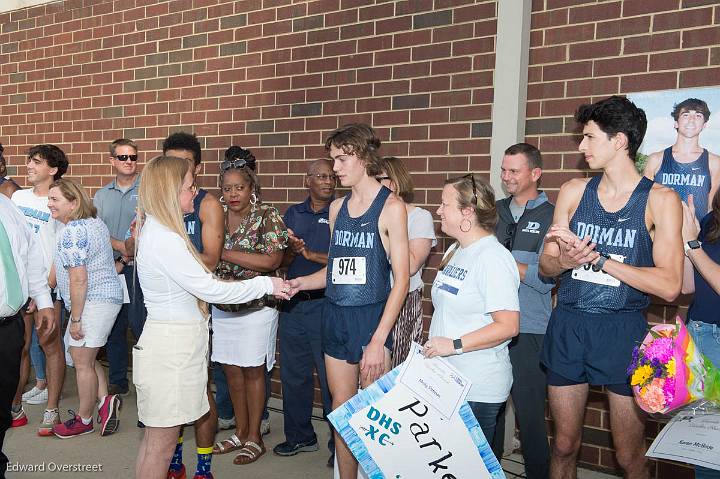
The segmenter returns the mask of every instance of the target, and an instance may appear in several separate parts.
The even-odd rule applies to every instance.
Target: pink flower
[[[670,338],[658,338],[660,339],[655,339],[645,346],[643,353],[648,360],[658,359],[664,364],[668,362],[673,356],[673,340]]]
[[[667,403],[671,403],[674,399],[675,387],[675,377],[667,377],[662,387],[663,392]]]
[[[641,394],[644,403],[647,407],[646,411],[653,413],[659,412],[663,410],[665,406],[665,396],[663,392],[663,386],[664,380],[660,378],[655,378],[652,383],[642,389]]]

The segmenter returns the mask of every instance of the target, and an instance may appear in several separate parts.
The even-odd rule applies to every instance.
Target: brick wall
[[[68,175],[79,180],[93,192],[113,178],[106,158],[108,143],[121,136],[137,140],[142,163],[159,153],[163,138],[176,130],[193,131],[202,139],[204,168],[199,184],[216,191],[219,157],[231,143],[251,148],[258,159],[264,200],[283,209],[307,196],[302,186],[307,160],[326,156],[322,146],[329,130],[354,120],[374,124],[383,141],[382,153],[407,158],[417,187],[416,203],[436,210],[444,178],[472,171],[489,172],[489,145],[496,20],[495,1],[449,0],[412,0],[377,2],[370,0],[248,0],[236,1],[210,0],[68,0],[0,14],[0,140],[5,146],[11,175],[24,184],[24,156],[29,146],[40,143],[56,143],[68,153],[71,165]],[[435,253],[424,277],[430,282],[440,258]],[[280,392],[276,368],[274,391]],[[424,306],[429,322],[430,302]]]
[[[555,190],[569,178],[585,175],[586,164],[576,149],[580,139],[572,116],[578,104],[590,102],[614,94],[627,94],[631,92],[717,85],[720,60],[720,8],[715,1],[691,0],[635,0],[615,1],[533,0],[527,115],[527,140],[542,149],[546,170],[542,180],[545,188]],[[606,468],[618,468],[613,458],[606,396],[599,390],[592,390],[586,415],[581,459],[585,464]],[[692,471],[685,467],[665,462],[653,462],[654,477],[673,478],[693,477]],[[672,321],[679,308],[673,305],[653,304],[647,318],[653,322]],[[648,445],[663,425],[649,420],[647,426]]]
[[[251,148],[257,156],[265,200],[283,208],[304,198],[302,176],[307,160],[325,155],[321,145],[328,131],[351,120],[373,123],[383,139],[383,152],[407,158],[417,187],[416,202],[435,211],[443,178],[471,171],[488,174],[496,19],[495,1],[449,0],[376,1],[368,0],[172,0],[69,0],[0,14],[0,141],[5,145],[12,175],[24,183],[24,154],[29,146],[43,142],[59,144],[70,155],[70,174],[93,191],[112,178],[105,151],[109,142],[123,135],[139,141],[142,162],[157,154],[163,137],[176,130],[195,131],[204,143],[202,185],[213,190],[217,185],[218,158],[230,143]],[[614,93],[711,85],[720,67],[720,8],[711,0],[631,0],[619,1],[533,0],[526,136],[544,152],[546,170],[542,186],[554,197],[562,181],[585,174],[572,115],[576,106]],[[603,391],[591,391],[581,457],[584,465],[614,470],[606,399]],[[652,464],[656,477],[690,478],[690,469],[662,462]],[[678,307],[654,304],[648,314],[653,322],[672,318]],[[431,282],[445,245],[442,240],[424,275]],[[658,423],[649,421],[648,439],[657,434]],[[432,307],[426,300],[425,311],[429,316]]]

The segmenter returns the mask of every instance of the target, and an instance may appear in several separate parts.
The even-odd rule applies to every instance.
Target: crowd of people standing
[[[412,342],[420,343],[426,357],[444,357],[474,382],[466,400],[498,458],[503,452],[505,402],[512,396],[528,478],[574,478],[589,384],[606,386],[618,463],[629,477],[649,477],[644,452],[644,417],[634,403],[625,370],[632,350],[648,330],[644,314],[651,294],[672,302],[681,291],[696,293],[689,315],[691,334],[711,359],[718,357],[712,317],[720,289],[716,242],[720,234],[720,200],[716,187],[717,157],[697,147],[699,132],[711,113],[700,100],[680,104],[673,113],[679,131],[676,145],[650,161],[643,177],[633,163],[647,125],[644,113],[625,98],[614,97],[580,107],[575,118],[584,130],[580,150],[598,176],[566,182],[554,206],[540,187],[543,159],[538,148],[522,142],[504,152],[500,178],[508,197],[499,201],[487,181],[475,173],[446,179],[436,213],[442,233],[450,239],[429,293],[434,308],[427,338],[423,332],[423,269],[438,241],[431,213],[414,205],[410,167],[399,158],[381,156],[381,140],[368,124],[350,124],[334,130],[324,143],[329,158],[309,161],[304,179],[308,199],[281,213],[263,201],[255,156],[248,149],[230,146],[219,166],[219,198],[197,186],[203,151],[192,133],[175,133],[163,141],[163,153],[138,169],[138,146],[129,138],[110,144],[110,162],[117,177],[90,200],[82,185],[62,177],[69,165],[64,152],[53,145],[37,145],[28,152],[27,177],[33,189],[22,190],[6,176],[2,158],[1,200],[0,258],[6,280],[0,305],[1,351],[11,369],[2,379],[14,393],[1,398],[0,446],[6,429],[29,423],[21,401],[47,401],[38,434],[67,438],[94,432],[95,410],[102,437],[116,432],[120,423],[119,407],[129,391],[127,329],[137,338],[132,350],[132,377],[143,434],[135,472],[141,478],[185,478],[183,428],[193,423],[198,459],[194,479],[210,479],[213,455],[233,453],[235,465],[252,464],[264,456],[269,374],[274,365],[279,336],[285,441],[271,449],[281,457],[320,448],[311,420],[316,372],[325,416],[406,358]],[[659,169],[682,168],[696,152],[711,189],[678,193],[651,180]],[[340,435],[330,436],[328,464],[344,479],[358,477],[358,464]],[[58,408],[66,361],[72,362],[77,376],[79,405],[63,423]],[[546,396],[554,423],[554,440],[551,448],[544,419]],[[104,345],[109,363],[108,377],[95,358]],[[36,384],[26,392],[31,362],[36,373]],[[215,438],[223,423],[235,430],[227,437]],[[717,477],[714,471],[699,469],[697,477]],[[551,293],[558,284],[556,308],[551,307]],[[346,196],[335,198],[337,185],[347,190]],[[44,252],[39,256],[26,255],[29,249]]]

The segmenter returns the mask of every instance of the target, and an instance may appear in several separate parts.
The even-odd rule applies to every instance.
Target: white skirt
[[[81,320],[81,327],[84,337],[78,340],[73,339],[70,335],[70,323],[68,323],[64,338],[66,349],[71,346],[78,347],[98,348],[104,346],[115,322],[117,316],[122,306],[121,304],[86,302],[83,309]]]
[[[133,380],[137,393],[138,419],[149,427],[170,427],[186,424],[197,420],[210,410],[207,396],[208,321],[147,320],[139,341],[133,348]]]
[[[279,314],[276,309],[268,307],[255,311],[236,313],[224,312],[212,307],[212,360],[219,363],[245,367],[256,367],[265,364],[269,372],[275,363],[276,340]]]

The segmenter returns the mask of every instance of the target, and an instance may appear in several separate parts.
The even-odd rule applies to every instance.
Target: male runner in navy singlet
[[[358,381],[363,388],[371,384],[389,369],[392,346],[391,332],[408,292],[409,278],[409,257],[406,208],[403,202],[374,178],[382,172],[379,154],[380,141],[372,128],[363,124],[350,124],[335,130],[327,139],[325,147],[334,163],[333,169],[343,187],[351,187],[349,195],[331,202],[329,213],[331,238],[327,266],[312,275],[300,277],[289,281],[294,291],[325,289],[326,302],[323,309],[322,326],[322,343],[333,410],[358,393]],[[337,461],[341,479],[356,479],[358,464],[337,431],[335,439]],[[390,286],[390,269],[395,282]]]
[[[643,314],[649,303],[649,293],[671,302],[679,294],[682,280],[683,250],[681,237],[682,215],[681,202],[675,192],[640,175],[635,168],[633,160],[645,133],[647,121],[644,112],[626,98],[614,96],[594,104],[580,106],[575,118],[583,127],[583,138],[579,148],[591,168],[602,170],[602,176],[567,181],[561,188],[540,266],[541,273],[549,277],[560,276],[557,305],[552,314],[540,358],[547,369],[548,394],[556,432],[551,455],[550,476],[559,479],[575,478],[589,384],[606,386],[610,407],[611,432],[618,462],[627,477],[638,479],[649,478],[644,445],[644,415],[635,404],[626,370],[634,347],[646,334],[647,324]]]

